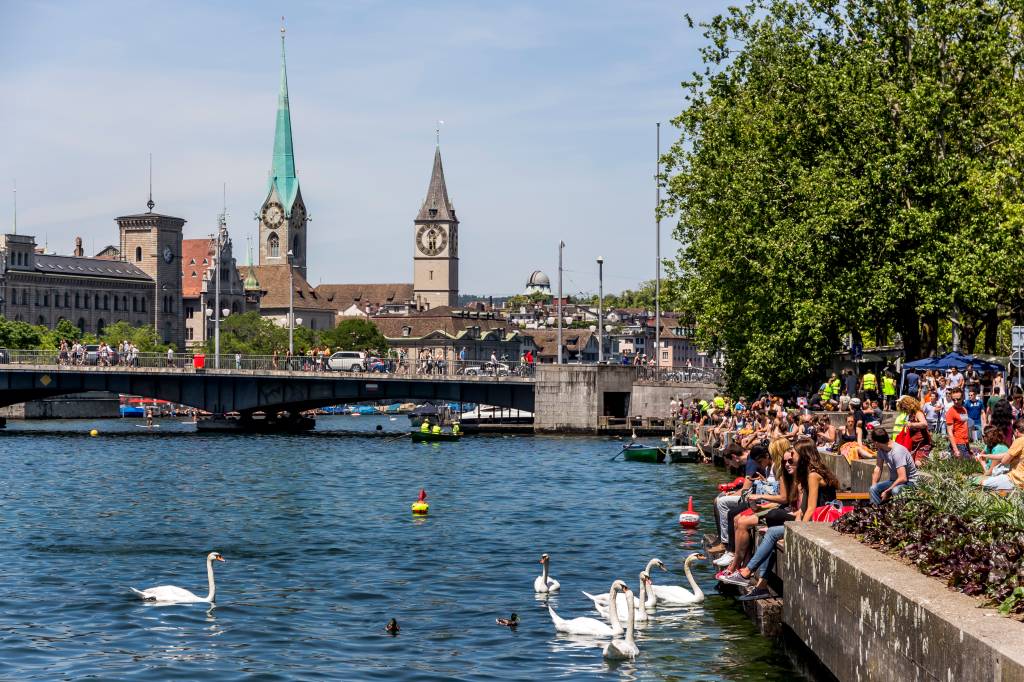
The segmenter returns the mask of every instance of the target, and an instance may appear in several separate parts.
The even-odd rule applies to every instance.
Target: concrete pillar
[[[601,415],[626,417],[629,411],[635,368],[626,366],[606,365],[567,365],[539,364],[536,371],[534,426],[536,432],[596,432]]]

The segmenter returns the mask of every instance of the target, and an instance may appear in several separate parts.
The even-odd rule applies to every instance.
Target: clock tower
[[[150,321],[154,324],[158,336],[163,343],[174,344],[179,351],[185,349],[185,336],[182,303],[182,229],[186,220],[153,212],[154,204],[151,196],[146,206],[150,209],[145,213],[116,217],[120,235],[120,259],[138,267],[153,279],[154,283],[147,309]]]
[[[306,256],[308,215],[301,193],[295,167],[285,56],[285,29],[281,28],[281,75],[272,163],[266,198],[257,215],[259,223],[259,265],[288,265],[288,251],[293,253],[292,262],[302,277],[306,277],[307,265]]]
[[[417,307],[422,310],[442,306],[456,307],[458,298],[458,230],[459,222],[447,192],[439,146],[435,150],[433,169],[426,198],[414,222],[414,295]]]

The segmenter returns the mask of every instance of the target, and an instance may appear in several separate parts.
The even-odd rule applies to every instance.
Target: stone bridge
[[[315,372],[280,370],[196,370],[192,369],[35,365],[0,365],[0,406],[74,393],[101,391],[161,399],[214,413],[293,412],[344,403],[367,401],[439,401],[483,404],[534,412],[534,379],[518,377],[357,374],[342,372]]]

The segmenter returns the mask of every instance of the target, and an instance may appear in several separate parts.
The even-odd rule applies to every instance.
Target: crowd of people
[[[670,400],[668,416],[679,424],[689,424],[703,450],[720,452],[727,465],[745,473],[734,489],[723,492],[715,501],[720,543],[709,550],[723,555],[716,561],[721,582],[755,588],[743,599],[759,599],[769,594],[762,577],[772,568],[777,542],[783,537],[786,520],[830,520],[842,510],[836,501],[840,483],[825,458],[839,454],[851,461],[861,459],[874,461],[868,497],[872,505],[884,504],[921,479],[921,464],[931,456],[977,460],[983,472],[973,480],[984,489],[1004,492],[1024,490],[1024,409],[1019,391],[1007,398],[1002,375],[986,377],[969,365],[965,371],[906,373],[903,393],[897,397],[895,375],[866,372],[859,377],[850,372],[833,373],[813,397],[764,394],[749,403],[745,395],[734,400],[722,394],[710,400]],[[764,535],[755,550],[752,537],[759,525]],[[935,450],[940,435],[948,440],[949,447]]]

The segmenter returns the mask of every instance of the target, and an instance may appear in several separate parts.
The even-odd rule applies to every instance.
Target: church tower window
[[[276,233],[271,233],[267,241],[267,245],[268,255],[273,258],[277,258],[280,257],[280,244],[278,236]]]
[[[137,262],[141,262],[142,260],[142,248],[137,246],[135,250],[135,261]]]

